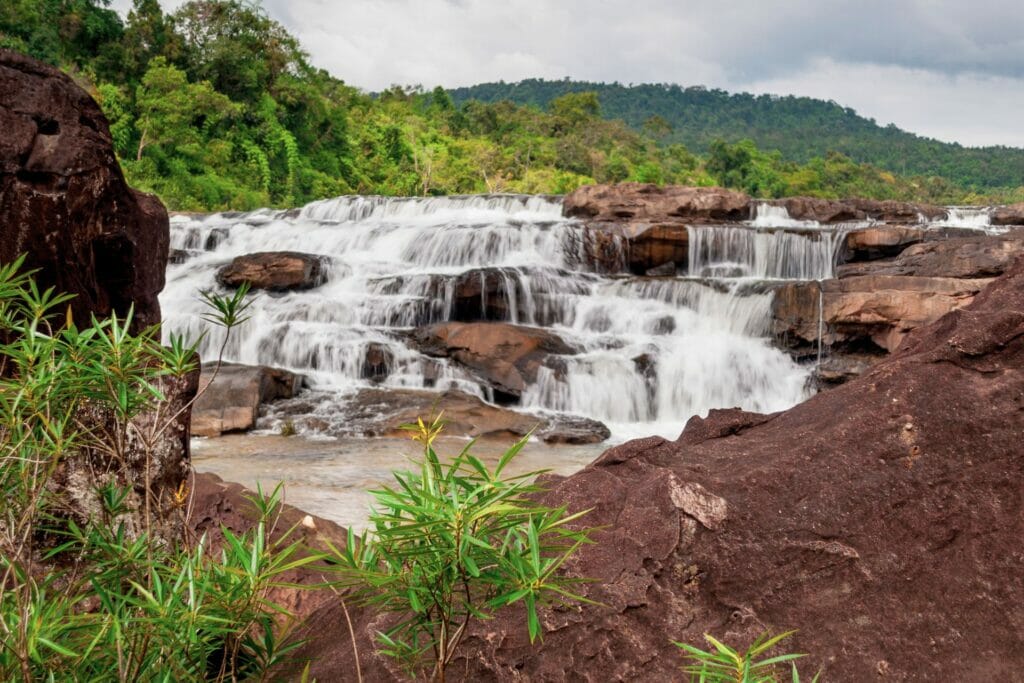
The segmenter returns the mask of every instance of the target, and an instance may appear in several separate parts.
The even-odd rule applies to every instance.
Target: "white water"
[[[760,228],[819,228],[821,224],[814,220],[801,220],[792,218],[785,206],[775,206],[763,201],[755,206],[753,218],[747,223],[753,227]]]
[[[384,386],[445,388],[452,385],[487,399],[489,393],[469,373],[446,361],[425,357],[406,342],[405,332],[416,326],[456,318],[480,319],[483,313],[515,322],[546,326],[580,349],[580,354],[554,358],[522,396],[522,409],[575,413],[607,422],[616,438],[656,433],[675,438],[689,417],[727,406],[767,413],[787,408],[806,397],[807,371],[769,343],[771,296],[756,280],[829,278],[842,230],[765,231],[746,226],[690,229],[691,278],[648,278],[597,274],[587,261],[587,231],[582,224],[561,218],[561,202],[550,198],[502,195],[424,199],[346,197],[314,203],[293,212],[272,211],[175,218],[172,222],[172,247],[195,252],[183,263],[170,266],[162,302],[167,332],[206,333],[200,348],[204,358],[214,358],[223,338],[202,321],[198,290],[216,288],[215,271],[235,257],[252,252],[290,250],[329,256],[328,281],[314,290],[256,297],[251,318],[226,346],[225,359],[285,367],[308,375],[316,388],[333,394],[339,412],[352,392],[371,383],[362,377],[367,351],[384,346],[393,358]],[[504,304],[498,308],[455,298],[458,286],[477,281],[485,283]]]
[[[987,207],[960,207],[952,206],[947,208],[945,215],[930,222],[928,226],[940,228],[947,227],[981,231],[992,234],[997,234],[1007,232],[1009,228],[1001,226],[992,226],[991,221],[991,209]]]

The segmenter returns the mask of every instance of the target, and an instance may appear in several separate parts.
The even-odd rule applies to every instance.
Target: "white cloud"
[[[315,64],[354,85],[375,91],[395,83],[452,86],[533,77],[632,82],[662,82],[809,95],[835,100],[881,122],[892,122],[915,132],[972,145],[997,143],[1024,145],[1024,132],[1018,122],[1024,90],[1024,4],[1017,0],[835,0],[605,0],[263,0],[268,12],[299,37]],[[167,10],[179,6],[184,0],[161,0]],[[115,9],[127,9],[130,0],[114,0]]]

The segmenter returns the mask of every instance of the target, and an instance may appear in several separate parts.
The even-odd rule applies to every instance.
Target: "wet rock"
[[[908,246],[924,241],[926,233],[925,228],[890,225],[881,225],[852,231],[846,235],[843,252],[841,259],[844,263],[868,261],[896,256]]]
[[[173,264],[182,264],[199,254],[198,251],[186,249],[171,249],[169,253],[168,263]]]
[[[582,522],[601,529],[566,568],[574,576],[593,579],[578,587],[595,604],[540,610],[544,640],[530,645],[522,609],[504,610],[497,619],[474,625],[450,668],[461,680],[556,681],[571,675],[579,681],[676,681],[683,659],[671,640],[702,645],[705,632],[743,646],[764,630],[799,629],[786,650],[810,654],[799,662],[801,671],[822,671],[822,680],[871,681],[882,671],[891,680],[1011,681],[1024,666],[1024,651],[1020,649],[1024,520],[1019,492],[1024,470],[1019,437],[1024,427],[1024,263],[1019,263],[966,306],[912,332],[898,351],[855,380],[779,414],[759,416],[728,409],[690,422],[677,442],[654,437],[615,446],[593,465],[569,477],[547,477],[543,502],[589,512]],[[343,639],[315,637],[318,633],[347,633],[345,615],[338,603],[324,606],[303,622],[304,633],[312,636],[295,658],[311,662],[310,675],[322,680],[342,679],[353,670],[353,647]],[[377,612],[348,607],[360,653],[369,652],[381,622]],[[365,680],[388,680],[387,658],[363,656]],[[983,652],[985,657],[964,657],[963,652]]]
[[[853,354],[841,354],[826,358],[814,367],[814,380],[819,390],[829,389],[850,381],[863,374],[873,365],[885,357],[884,355]]]
[[[865,211],[848,202],[808,197],[791,197],[783,199],[767,201],[768,205],[784,207],[791,218],[798,220],[812,220],[823,224],[841,222],[847,222],[861,220],[868,216]]]
[[[657,186],[652,184],[623,183],[614,185],[594,185],[581,187],[566,196],[563,206],[564,214],[569,217],[577,217],[591,221],[658,223],[685,221],[741,221],[749,218],[749,197],[742,192],[714,187]]]
[[[990,214],[990,220],[992,225],[999,226],[1011,226],[1024,225],[1024,202],[1010,205],[995,207]]]
[[[97,103],[68,76],[51,67],[11,51],[0,48],[0,188],[0,233],[0,262],[7,263],[26,253],[26,267],[40,269],[36,279],[41,289],[50,287],[76,296],[69,304],[76,320],[87,321],[92,313],[103,318],[115,312],[124,316],[134,306],[134,331],[160,322],[159,292],[163,289],[169,242],[168,213],[155,197],[128,188],[115,157],[107,122]]]
[[[929,241],[913,244],[905,248],[891,261],[859,265],[854,268],[840,267],[838,273],[841,278],[857,275],[904,275],[930,277],[971,278],[993,277],[1003,273],[1024,250],[1024,233],[1016,232],[1007,235],[991,236],[976,235],[964,238]]]
[[[600,422],[586,417],[567,415],[562,415],[549,418],[547,424],[538,431],[537,435],[545,442],[551,444],[588,444],[599,443],[610,438],[611,433],[607,426]]]
[[[256,425],[261,405],[279,399],[291,398],[302,386],[302,377],[286,370],[264,366],[254,366],[232,363],[221,363],[218,370],[217,364],[207,364],[203,366],[199,387],[202,393],[194,405],[192,413],[192,435],[214,437],[229,432],[248,431]]]
[[[791,346],[817,345],[820,337],[824,345],[850,349],[894,351],[911,330],[934,321],[946,314],[967,305],[992,280],[985,278],[962,279],[957,278],[878,275],[813,282],[789,283],[777,289],[773,305],[774,333]],[[819,322],[819,309],[822,313],[823,326]]]
[[[920,223],[923,217],[926,222],[946,216],[946,208],[931,205],[890,200],[848,199],[843,202],[864,213],[867,218],[887,223],[914,224]]]
[[[394,354],[386,345],[373,342],[368,344],[365,348],[361,373],[361,377],[375,383],[379,383],[383,381],[389,376],[394,365]]]
[[[423,353],[436,357],[451,358],[472,371],[496,390],[507,397],[517,398],[536,379],[539,368],[552,363],[552,356],[573,354],[577,351],[550,330],[502,323],[442,323],[417,329],[412,337]]]
[[[311,289],[323,283],[326,278],[323,256],[294,252],[260,252],[237,257],[229,264],[219,269],[216,275],[217,281],[223,286],[235,288],[246,282],[250,283],[252,288],[278,292],[282,291]]]
[[[677,273],[677,264],[673,261],[669,261],[662,264],[646,270],[644,275],[648,277],[674,277]]]

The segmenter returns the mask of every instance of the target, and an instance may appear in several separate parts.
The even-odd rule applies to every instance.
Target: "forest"
[[[256,3],[245,0],[194,0],[167,15],[156,0],[135,0],[125,19],[109,8],[107,0],[13,0],[0,6],[0,45],[45,60],[68,72],[97,99],[109,120],[117,154],[129,183],[158,195],[172,210],[205,211],[293,205],[340,194],[434,195],[488,192],[566,193],[583,184],[629,181],[734,187],[758,196],[806,195],[833,198],[849,196],[955,203],[1020,200],[1024,150],[971,150],[925,140],[894,129],[874,129],[850,110],[798,98],[775,100],[690,88],[528,81],[515,85],[493,84],[449,92],[442,87],[398,86],[369,94],[312,65],[298,40]]]

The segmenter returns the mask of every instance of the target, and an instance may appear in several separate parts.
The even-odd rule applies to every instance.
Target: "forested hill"
[[[762,149],[780,151],[785,159],[802,163],[833,151],[902,175],[939,175],[964,188],[983,189],[1024,185],[1024,149],[1005,147],[970,148],[915,135],[891,125],[884,126],[834,102],[794,96],[731,94],[723,90],[662,84],[625,85],[564,80],[556,81],[532,79],[514,83],[488,83],[449,91],[457,104],[472,100],[491,103],[505,100],[544,109],[556,98],[572,92],[596,92],[604,117],[622,120],[632,127],[683,145],[698,153],[706,152],[715,140],[737,141],[750,138]]]

